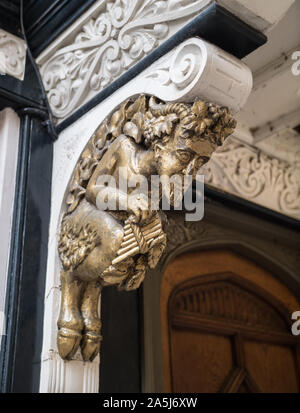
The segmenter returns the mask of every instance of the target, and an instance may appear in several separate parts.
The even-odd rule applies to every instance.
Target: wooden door
[[[224,250],[196,252],[185,254],[177,258],[168,266],[162,283],[161,308],[162,318],[166,391],[177,392],[276,392],[299,392],[300,388],[298,339],[291,334],[291,313],[300,309],[300,305],[291,292],[272,275],[252,262],[229,251]]]

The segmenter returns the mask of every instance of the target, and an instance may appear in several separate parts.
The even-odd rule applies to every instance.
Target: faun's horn
[[[177,114],[181,119],[185,117],[189,112],[189,106],[185,104],[181,103],[167,104],[160,104],[156,103],[155,98],[152,96],[149,101],[149,109],[154,116],[163,116],[168,114],[173,113]]]

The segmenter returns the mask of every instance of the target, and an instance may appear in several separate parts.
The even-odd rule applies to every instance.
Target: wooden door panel
[[[186,393],[191,392],[199,392],[199,388],[203,392],[211,393],[218,392],[232,369],[233,365],[232,352],[232,344],[230,338],[219,335],[200,333],[198,331],[174,330],[172,337],[171,352],[172,356],[173,382],[173,391]]]
[[[246,365],[249,372],[260,388],[262,392],[271,393],[297,393],[299,390],[297,379],[297,373],[294,349],[281,345],[277,345],[265,342],[245,341],[244,345],[245,353]]]
[[[299,338],[291,335],[291,312],[299,310],[300,304],[290,291],[269,273],[255,264],[229,251],[217,250],[183,254],[170,264],[166,271],[166,277],[162,284],[161,295],[162,332],[166,391],[177,392],[275,392],[299,392],[300,386],[299,370],[297,366],[297,348],[299,348]],[[223,265],[225,272],[220,271]]]

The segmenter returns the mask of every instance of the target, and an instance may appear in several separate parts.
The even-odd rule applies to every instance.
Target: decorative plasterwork
[[[213,154],[211,159],[208,164],[203,167],[202,171],[205,175],[206,183],[276,211],[300,220],[300,169],[285,162],[268,156],[260,150],[229,138],[227,142]]]
[[[25,41],[1,29],[0,30],[0,74],[4,75],[8,74],[20,80],[24,79],[25,66],[26,58],[26,46]]]
[[[203,10],[216,1],[210,0],[99,0],[92,5],[90,9],[57,38],[37,59],[54,116],[63,119],[102,90],[190,21]],[[241,0],[217,0],[216,2],[253,27],[262,30],[269,29],[276,24],[294,1],[289,0],[287,4],[282,5],[278,0],[274,6]]]
[[[141,74],[143,79],[134,80],[134,84],[138,84],[138,90],[145,93],[152,94],[154,89],[158,91],[158,96],[164,100],[179,100],[183,96],[188,96],[190,100],[200,97],[229,107],[233,112],[237,112],[245,103],[250,93],[252,86],[252,76],[250,70],[242,62],[213,45],[196,38],[191,38],[158,60]],[[73,86],[71,77],[65,72],[64,66],[58,65],[57,70],[63,70],[61,79],[54,68],[48,72],[50,81],[48,90],[48,94],[55,116],[63,118],[78,106],[90,88],[86,82],[92,79],[91,74],[82,69],[82,79]],[[105,59],[101,63],[102,68],[105,63]],[[43,71],[44,81],[47,77]],[[112,49],[107,48],[107,52]]]
[[[75,28],[72,39],[57,50],[54,54],[46,57],[44,53],[38,60],[43,80],[54,116],[58,118],[64,118],[85,101],[103,89],[170,36],[172,35],[178,26],[182,26],[211,2],[210,0],[167,0],[163,1],[147,0],[120,0],[114,1],[109,0],[101,2],[102,8],[100,12]]]

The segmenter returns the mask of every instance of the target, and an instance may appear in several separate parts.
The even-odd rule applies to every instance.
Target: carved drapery
[[[206,183],[244,198],[286,215],[300,219],[300,173],[299,168],[279,159],[269,157],[261,151],[231,138],[223,147],[218,149],[213,155],[209,163],[201,169],[205,176]]]

